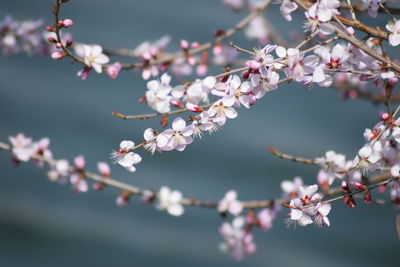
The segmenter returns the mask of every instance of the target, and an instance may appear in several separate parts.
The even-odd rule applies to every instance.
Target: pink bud
[[[157,57],[157,55],[159,52],[158,48],[152,47],[151,47],[149,51],[150,51],[150,53],[153,58]]]
[[[122,207],[126,206],[129,202],[130,198],[130,194],[127,192],[123,192],[117,197],[116,201],[116,205],[120,207]]]
[[[192,42],[191,45],[192,48],[196,48],[200,46],[201,44],[198,42]]]
[[[180,100],[174,99],[172,101],[171,99],[171,104],[179,108],[183,108],[183,104]]]
[[[387,113],[383,113],[381,116],[381,119],[385,121],[389,119],[390,117],[391,116]]]
[[[189,48],[189,43],[185,40],[181,40],[181,48],[184,50],[188,50]]]
[[[366,186],[358,182],[354,182],[354,185],[356,189],[361,190],[365,190],[368,188]]]
[[[120,63],[118,62],[117,62],[113,64],[107,68],[107,73],[110,78],[115,79],[116,79],[122,67]]]
[[[196,71],[199,76],[203,76],[207,74],[208,68],[206,64],[200,64],[199,66],[198,64]]]
[[[370,204],[372,201],[372,197],[370,192],[368,190],[364,196],[364,201],[368,204]]]
[[[342,181],[341,186],[344,191],[349,192],[350,192],[350,189],[347,182],[346,181]]]
[[[73,43],[73,41],[71,40],[67,40],[66,43],[66,47],[68,47],[72,45]]]
[[[66,55],[62,52],[56,51],[52,53],[51,56],[53,59],[57,60],[62,58]]]
[[[53,27],[51,26],[47,26],[45,27],[46,31],[52,32],[53,31]]]
[[[190,55],[191,56],[188,56],[187,60],[190,65],[194,66],[196,63],[196,58]]]
[[[105,188],[107,186],[103,183],[95,183],[92,185],[92,189],[96,191],[99,191]]]
[[[63,26],[65,27],[69,27],[73,25],[73,21],[70,19],[66,19],[62,21]]]
[[[63,45],[59,42],[57,42],[56,45],[57,48],[61,48],[62,46]]]
[[[61,26],[65,26],[63,24],[63,20],[58,20],[58,24]]]
[[[85,160],[84,156],[80,155],[76,157],[75,156],[74,161],[75,165],[77,169],[82,170],[85,168]]]
[[[56,42],[56,39],[52,37],[48,37],[48,41],[51,42]]]
[[[150,53],[148,52],[146,52],[142,54],[142,58],[146,61],[150,61],[151,57]]]
[[[110,175],[111,170],[110,169],[109,165],[105,162],[98,162],[97,166],[100,173],[103,177],[109,177]]]
[[[216,56],[220,55],[223,51],[222,46],[220,44],[216,44],[213,48],[213,54]]]
[[[203,108],[195,104],[189,103],[187,103],[186,106],[187,109],[193,112],[202,112],[203,110]]]
[[[81,78],[82,80],[86,80],[89,76],[90,72],[90,68],[86,66],[86,68],[85,66],[82,70],[78,71],[77,76]]]

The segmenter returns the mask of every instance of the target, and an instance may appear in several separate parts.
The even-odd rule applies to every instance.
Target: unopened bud
[[[63,26],[65,27],[69,27],[73,25],[73,21],[70,19],[66,19],[62,21]]]

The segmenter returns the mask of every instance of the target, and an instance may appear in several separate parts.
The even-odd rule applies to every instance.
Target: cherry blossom
[[[184,213],[184,209],[182,205],[181,206],[182,197],[183,199],[181,192],[175,190],[173,191],[168,187],[164,186],[160,188],[159,195],[159,203],[157,207],[157,208],[161,210],[165,210],[170,214],[174,216],[180,216]]]
[[[400,43],[400,20],[396,20],[398,21],[390,22],[386,25],[386,29],[390,32],[389,37],[389,44],[393,46],[398,46]]]
[[[336,9],[340,7],[340,2],[337,0],[319,0],[307,10],[309,14],[314,14],[316,15],[312,17],[316,17],[321,22],[327,22],[331,20],[334,15],[338,15],[340,14],[338,10]]]
[[[290,217],[287,222],[289,225],[298,223],[301,226],[306,226],[313,223],[312,219],[308,213],[309,213],[310,208],[306,209],[301,209],[303,205],[303,203],[300,199],[296,198],[291,200],[289,206],[290,204],[291,209],[290,213]]]
[[[303,181],[301,177],[295,177],[293,181],[287,181],[289,180],[282,181],[281,186],[282,191],[283,189],[284,195],[285,197],[296,198],[298,195],[298,191],[301,186],[303,186]]]
[[[158,135],[156,141],[158,147],[162,150],[168,151],[175,149],[179,151],[183,151],[186,147],[186,145],[191,144],[193,140],[191,136],[193,135],[193,128],[189,126],[186,126],[186,121],[179,117],[173,121],[172,125],[172,129],[165,130]]]
[[[120,143],[120,148],[118,151],[114,151],[111,156],[115,163],[117,163],[122,166],[126,169],[131,172],[135,172],[136,170],[137,169],[133,166],[141,162],[142,159],[140,155],[131,151],[135,146],[134,142],[127,140],[125,140]]]
[[[378,167],[381,156],[382,146],[380,142],[376,142],[372,144],[367,144],[359,150],[358,155],[354,160],[353,162],[353,166],[363,169],[364,171],[376,169]]]
[[[328,226],[330,226],[330,222],[327,216],[329,213],[331,209],[331,204],[327,203],[318,203],[315,207],[315,217],[314,221],[315,223],[318,227],[322,227],[323,224],[325,224]]]
[[[22,161],[28,161],[32,155],[35,151],[33,147],[32,146],[32,139],[28,137],[27,137],[23,134],[21,133],[15,136],[9,136],[9,140],[13,146],[12,151],[13,154],[16,159]]]
[[[61,159],[56,161],[55,165],[53,165],[51,169],[47,174],[50,181],[55,182],[57,181],[61,183],[66,183],[66,177],[68,176],[69,172],[69,168],[70,168],[68,160],[64,159]]]
[[[273,222],[276,218],[276,210],[270,209],[262,209],[257,215],[258,223],[262,231],[267,231],[271,229],[273,225]]]
[[[233,119],[237,117],[238,114],[232,106],[234,105],[235,101],[235,97],[231,95],[232,96],[227,96],[213,104],[208,111],[209,116],[212,118],[213,122],[214,122],[221,126],[225,124],[227,118]]]
[[[292,21],[292,18],[291,13],[297,10],[298,6],[297,4],[289,0],[282,0],[281,2],[280,11],[283,17],[288,21]]]
[[[83,58],[85,63],[88,67],[92,67],[96,72],[101,73],[103,65],[109,62],[109,58],[103,52],[103,48],[99,45],[78,44],[74,47],[77,54],[77,55]]]
[[[146,149],[153,155],[157,148],[156,137],[156,132],[154,129],[150,128],[149,128],[145,130],[143,135],[146,142],[145,146],[144,144],[145,149]]]
[[[236,216],[240,214],[243,209],[241,202],[237,200],[237,195],[236,191],[232,190],[231,190],[227,192],[225,196],[219,203],[218,207],[218,211],[222,213],[226,212],[230,212],[232,215]]]
[[[172,90],[171,86],[169,85],[171,78],[166,72],[161,76],[161,80],[153,80],[148,82],[147,85],[146,100],[148,105],[152,108],[158,112],[163,113],[170,111],[170,101],[172,100],[172,96],[170,94]]]
[[[253,237],[252,233],[244,229],[245,225],[245,219],[242,217],[237,217],[233,219],[232,223],[224,222],[219,229],[219,231],[222,236],[224,240],[224,243],[220,245],[220,249],[225,252],[228,252],[233,258],[237,260],[241,260],[246,254],[252,254],[256,251],[256,246],[253,241]]]

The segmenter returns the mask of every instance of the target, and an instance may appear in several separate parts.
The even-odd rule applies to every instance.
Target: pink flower
[[[237,217],[230,223],[226,222],[221,225],[219,231],[223,238],[224,243],[220,245],[220,249],[225,252],[227,252],[236,260],[240,260],[247,254],[253,254],[256,250],[256,246],[253,240],[253,236],[251,232],[245,230],[245,219],[242,217]]]
[[[68,163],[68,161],[64,159],[60,159],[55,162],[55,165],[52,165],[50,170],[47,175],[48,175],[49,180],[53,182],[57,181],[61,183],[63,183],[67,181],[65,180],[68,175],[70,171],[69,161]]]
[[[18,136],[9,136],[9,141],[11,142],[12,148],[12,153],[14,157],[18,160],[23,161],[25,162],[29,160],[32,155],[34,154],[35,150],[32,145],[32,139],[28,137],[21,133],[20,133],[16,135]]]
[[[266,231],[270,230],[271,229],[273,225],[273,221],[275,220],[276,216],[276,211],[269,209],[264,209],[260,211],[257,216],[258,222],[261,229],[261,230]]]
[[[240,214],[243,208],[241,202],[237,200],[237,195],[236,191],[232,190],[231,190],[227,192],[225,196],[219,203],[218,207],[218,211],[222,213],[226,212],[230,212],[232,215],[236,216]]]
[[[84,193],[88,191],[89,189],[88,183],[82,175],[78,173],[72,173],[70,177],[70,181],[73,186],[74,191],[77,193]]]
[[[213,122],[214,122],[221,126],[225,124],[227,118],[233,119],[237,117],[237,113],[233,107],[232,107],[235,102],[235,96],[231,95],[229,95],[218,101],[212,105],[208,111],[210,118],[212,118]]]
[[[191,144],[193,140],[191,136],[193,135],[193,128],[189,126],[186,126],[186,121],[179,117],[173,121],[172,125],[172,129],[168,129],[164,131],[157,136],[157,146],[162,150],[168,151],[175,149],[179,151],[183,151],[186,147],[186,145]]]

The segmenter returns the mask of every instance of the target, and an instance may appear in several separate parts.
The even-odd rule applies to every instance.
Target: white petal
[[[173,121],[172,126],[173,130],[178,131],[182,131],[186,126],[186,124],[185,120],[180,117],[177,118]]]

